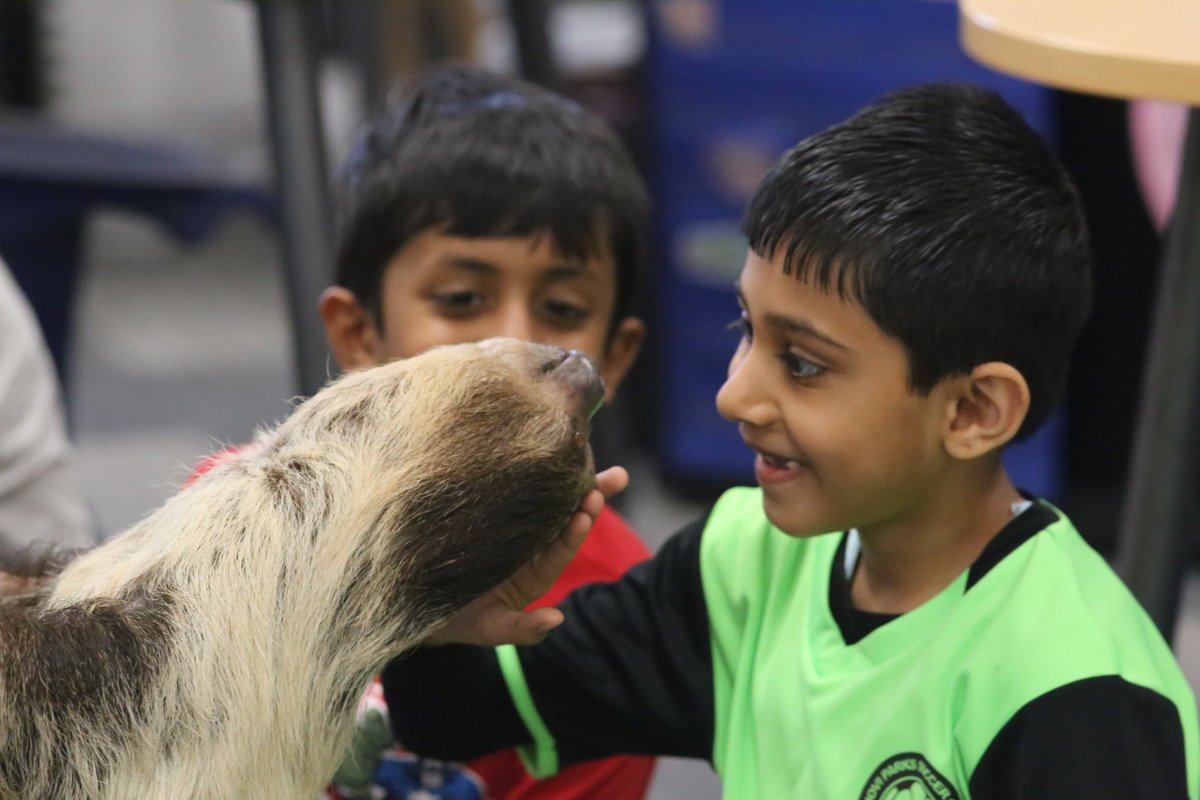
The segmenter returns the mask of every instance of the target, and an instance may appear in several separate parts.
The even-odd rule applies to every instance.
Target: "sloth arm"
[[[673,535],[654,558],[633,567],[619,581],[581,586],[559,605],[566,619],[538,645],[516,649],[535,707],[555,740],[559,767],[619,753],[678,756],[711,759],[714,718],[711,657],[707,612],[700,580],[699,553],[703,519]],[[419,755],[465,762],[490,752],[531,743],[532,739],[515,706],[493,649],[463,645],[422,649],[389,665],[381,676],[396,738]]]

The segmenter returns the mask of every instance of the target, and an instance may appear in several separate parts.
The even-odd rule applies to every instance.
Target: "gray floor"
[[[199,247],[182,247],[146,221],[123,216],[99,215],[89,229],[86,266],[78,297],[77,321],[68,388],[69,407],[87,491],[104,536],[120,531],[166,499],[200,457],[223,445],[245,441],[258,428],[287,414],[294,390],[277,244],[272,233],[252,218],[232,218]],[[653,468],[636,457],[629,466],[635,482],[626,514],[653,545],[701,510],[694,504],[674,498],[655,485]],[[659,768],[651,800],[716,800],[720,787],[705,764],[666,759]],[[1194,687],[1200,686],[1200,581],[1190,579],[1177,642],[1181,660]]]

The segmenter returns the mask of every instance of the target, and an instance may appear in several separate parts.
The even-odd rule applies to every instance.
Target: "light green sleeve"
[[[527,771],[536,779],[542,779],[555,775],[558,770],[558,758],[555,740],[542,719],[534,703],[523,673],[515,646],[503,645],[496,648],[496,655],[513,703],[532,738],[532,743],[520,746],[517,751]]]

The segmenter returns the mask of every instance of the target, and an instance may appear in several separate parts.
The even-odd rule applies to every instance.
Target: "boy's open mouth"
[[[756,456],[754,468],[756,478],[760,485],[765,486],[784,483],[794,480],[804,474],[807,464],[795,459],[790,459],[756,449]]]
[[[810,463],[800,458],[791,458],[759,446],[751,431],[747,430],[745,426],[739,426],[739,430],[745,443],[755,455],[755,473],[760,483],[775,483],[791,479],[812,468]]]
[[[802,465],[799,461],[792,459],[788,459],[759,451],[759,455],[768,466],[777,469],[798,469]]]

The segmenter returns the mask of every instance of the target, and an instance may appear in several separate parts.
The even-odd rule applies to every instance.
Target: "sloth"
[[[315,797],[335,769],[349,738],[355,706],[368,682],[384,663],[412,647],[469,602],[497,585],[555,539],[595,480],[587,426],[604,393],[595,368],[585,356],[553,347],[500,339],[433,349],[422,355],[342,377],[297,407],[286,420],[199,478],[139,523],[39,581],[35,590],[0,604],[0,798],[140,800]]]

